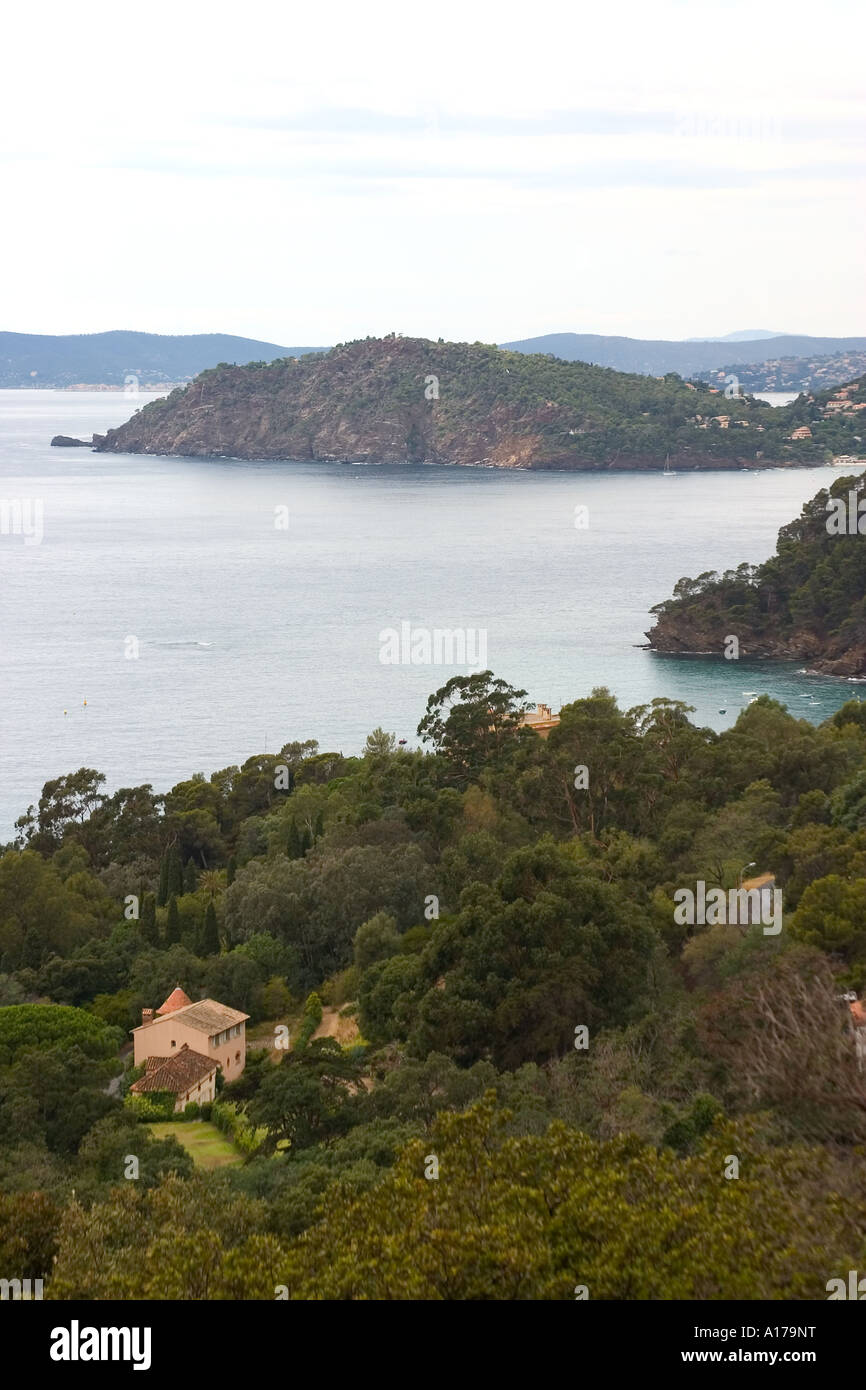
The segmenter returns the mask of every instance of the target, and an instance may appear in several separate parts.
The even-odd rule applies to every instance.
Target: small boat
[[[676,476],[676,472],[670,468],[670,458],[669,453],[666,457],[665,467],[663,471],[663,476],[668,477]]]
[[[719,709],[718,713],[722,715],[726,714],[726,708],[722,708],[724,709]]]

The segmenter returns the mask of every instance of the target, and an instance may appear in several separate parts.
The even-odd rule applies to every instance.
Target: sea
[[[149,394],[34,390],[0,391],[0,501],[6,503],[0,535],[0,844],[12,838],[15,819],[38,800],[44,781],[86,766],[104,773],[107,791],[148,782],[159,792],[199,771],[206,775],[293,740],[316,739],[323,750],[360,753],[367,734],[379,725],[413,748],[428,697],[473,660],[553,709],[605,685],[626,709],[662,695],[689,703],[699,724],[723,730],[758,693],[780,700],[798,717],[820,722],[859,691],[858,684],[805,674],[796,664],[657,655],[643,649],[653,606],[669,597],[678,578],[762,561],[773,553],[778,529],[839,472],[825,467],[725,472],[578,474],[428,466],[371,466],[112,455],[49,446],[55,433],[85,438],[123,422]]]

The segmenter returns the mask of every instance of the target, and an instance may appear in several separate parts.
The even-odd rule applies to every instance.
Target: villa
[[[135,1066],[145,1063],[146,1073],[131,1088],[132,1092],[174,1091],[179,1099],[175,1109],[182,1110],[189,1101],[203,1102],[214,1098],[216,1073],[220,1067],[226,1081],[233,1081],[243,1073],[245,1062],[245,1025],[249,1015],[209,999],[193,1002],[178,985],[158,1010],[142,1009],[142,1024],[132,1030]]]

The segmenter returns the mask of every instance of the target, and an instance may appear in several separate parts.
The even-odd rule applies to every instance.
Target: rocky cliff
[[[540,356],[525,356],[481,344],[467,345],[392,337],[340,345],[328,352],[241,367],[223,366],[203,372],[192,384],[142,408],[124,425],[93,441],[105,451],[197,456],[383,463],[473,464],[507,468],[632,469],[661,468],[668,456],[674,469],[755,467],[767,462],[804,463],[823,456],[820,441],[786,442],[791,428],[785,413],[749,400],[730,400],[706,386],[690,386],[675,376],[657,379]]]
[[[711,572],[677,582],[673,597],[652,609],[657,621],[647,634],[652,650],[677,654],[714,654],[722,657],[731,650],[730,638],[736,637],[739,656],[801,661],[808,669],[849,678],[866,678],[866,476],[841,477],[806,504],[800,517],[780,531],[776,555],[760,566],[742,565],[721,575]]]

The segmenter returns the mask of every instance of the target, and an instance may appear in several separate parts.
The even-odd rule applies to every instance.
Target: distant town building
[[[866,1059],[866,1009],[861,1001],[855,997],[849,1001],[849,1016],[854,1035],[858,1068],[863,1070]]]
[[[552,729],[560,723],[560,714],[554,715],[550,706],[543,704],[537,704],[534,710],[524,712],[520,721],[521,726],[530,727],[542,737],[546,738]]]

